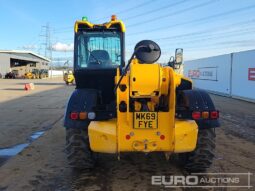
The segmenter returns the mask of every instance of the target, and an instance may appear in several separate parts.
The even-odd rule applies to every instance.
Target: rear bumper
[[[191,120],[176,120],[174,128],[167,127],[169,128],[167,130],[171,131],[169,134],[173,136],[166,136],[164,140],[160,139],[160,135],[157,135],[157,131],[148,129],[140,130],[133,129],[131,136],[128,139],[126,136],[122,136],[118,135],[118,128],[116,119],[106,121],[94,121],[89,124],[88,131],[89,137],[91,150],[95,152],[108,153],[131,152],[145,152],[162,151],[176,153],[189,152],[193,151],[196,147],[198,127],[195,121]],[[119,127],[123,129],[123,126]]]

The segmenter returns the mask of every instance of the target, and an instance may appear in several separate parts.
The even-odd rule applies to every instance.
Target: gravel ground
[[[23,90],[23,85],[25,80],[0,80],[0,149],[23,143],[29,143],[29,146],[17,155],[7,159],[0,159],[0,190],[9,190],[13,191],[18,190],[57,190],[61,191],[78,190],[94,191],[99,190],[105,191],[110,190],[170,190],[161,186],[155,186],[151,185],[151,176],[156,175],[181,175],[186,173],[179,168],[173,156],[168,162],[162,154],[151,154],[145,155],[141,153],[126,153],[121,155],[121,160],[118,160],[116,155],[112,155],[100,154],[96,168],[92,172],[85,171],[81,172],[73,171],[68,167],[65,155],[64,147],[65,143],[65,130],[62,126],[64,109],[66,102],[74,87],[64,85],[61,79],[33,80],[37,89],[27,92]],[[255,104],[219,96],[211,95],[217,107],[221,112],[221,128],[216,129],[217,139],[216,156],[213,166],[207,171],[213,173],[245,173],[249,172],[254,173],[255,169],[254,161],[255,155],[254,143],[255,139]],[[196,189],[182,188],[176,188],[171,190],[216,190],[222,191],[229,190],[248,190],[245,188],[200,188]],[[31,134],[42,130],[46,132],[32,143],[28,141]],[[251,183],[254,187],[254,174],[251,179]],[[247,178],[243,177],[244,182]],[[253,186],[250,190],[254,190]]]

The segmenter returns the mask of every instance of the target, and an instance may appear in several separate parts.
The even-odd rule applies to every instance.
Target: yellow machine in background
[[[68,71],[64,73],[64,77],[63,77],[65,82],[67,85],[72,84],[76,83],[75,82],[75,79],[72,71],[70,70],[68,70]]]
[[[69,100],[66,110],[64,125],[66,129],[66,147],[69,164],[75,168],[93,168],[96,160],[94,152],[107,153],[116,153],[120,158],[122,152],[141,152],[145,153],[156,152],[165,152],[169,159],[169,154],[177,154],[185,169],[189,171],[205,171],[211,164],[214,156],[215,138],[214,128],[219,126],[218,119],[219,114],[208,94],[200,90],[192,90],[192,81],[174,71],[182,66],[183,58],[183,49],[176,49],[176,54],[171,63],[165,66],[157,63],[161,53],[160,47],[155,42],[148,40],[141,41],[135,46],[134,51],[128,63],[125,63],[125,45],[124,41],[125,27],[122,21],[117,20],[116,16],[112,16],[111,21],[103,24],[91,24],[86,18],[75,23],[74,73],[76,84],[76,88]],[[65,81],[69,80],[67,73]]]
[[[36,75],[31,72],[26,72],[24,76],[25,79],[36,79]]]

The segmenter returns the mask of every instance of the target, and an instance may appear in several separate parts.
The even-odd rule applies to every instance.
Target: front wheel
[[[69,165],[70,166],[75,169],[91,169],[94,167],[95,163],[95,157],[93,151],[91,151],[89,143],[89,139],[88,135],[87,130],[76,128],[67,128],[66,131],[66,145],[67,157]]]
[[[191,172],[205,172],[207,168],[209,168],[211,165],[213,161],[215,154],[214,155],[215,147],[215,138],[216,136],[213,128],[209,128],[211,129],[205,129],[201,130],[201,128],[198,133],[198,138],[196,148],[193,152],[185,153],[181,153],[178,155],[180,164],[186,171]]]

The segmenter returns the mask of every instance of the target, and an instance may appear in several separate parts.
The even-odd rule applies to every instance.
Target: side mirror
[[[182,65],[183,61],[183,49],[182,48],[178,48],[177,50],[176,48],[175,55],[175,64],[179,66]]]
[[[129,60],[127,65],[122,72],[122,74],[114,89],[114,91],[115,93],[120,84],[129,67],[131,63],[133,58],[136,57],[142,65],[144,63],[150,64],[155,63],[159,58],[161,54],[161,51],[159,45],[154,42],[150,40],[143,40],[136,44],[134,52]]]
[[[143,40],[136,44],[134,52],[135,57],[140,61],[138,62],[144,63],[151,64],[156,62],[159,58],[161,54],[160,46],[153,41],[149,40]]]

